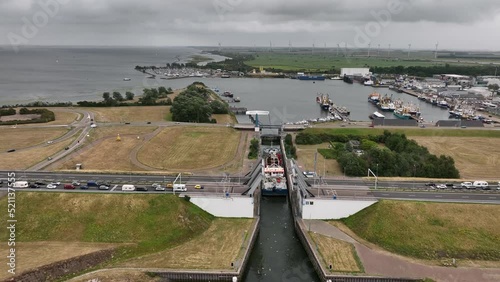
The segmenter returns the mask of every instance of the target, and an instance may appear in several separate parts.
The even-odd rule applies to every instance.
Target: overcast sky
[[[224,46],[269,46],[270,40],[274,46],[302,46],[333,47],[340,43],[356,47],[365,47],[369,43],[374,47],[386,48],[390,43],[393,48],[408,48],[408,44],[412,44],[412,49],[433,49],[437,41],[440,49],[467,49],[500,50],[500,0],[348,0],[129,0],[0,0],[0,44],[8,45],[12,42],[36,45],[124,45],[167,46],[216,46],[219,42]],[[40,3],[58,3],[50,6],[49,13],[41,7]],[[35,21],[39,25],[36,32],[26,27]]]

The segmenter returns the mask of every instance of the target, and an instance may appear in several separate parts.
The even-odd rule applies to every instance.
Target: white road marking
[[[415,197],[415,195],[409,195],[409,197]]]
[[[496,197],[489,197],[489,199],[496,199]]]
[[[442,196],[441,195],[437,195],[434,197],[438,198],[442,198]]]
[[[462,198],[466,199],[470,197],[468,196],[462,196]]]
[[[119,185],[114,185],[114,187],[109,191],[114,191],[118,186]]]
[[[382,194],[382,196],[389,196],[389,194]]]

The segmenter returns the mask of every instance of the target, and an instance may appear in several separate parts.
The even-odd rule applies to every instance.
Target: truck
[[[186,185],[184,184],[173,184],[173,191],[176,192],[183,192],[187,191]]]
[[[17,181],[13,183],[12,188],[27,188],[29,187],[29,183],[26,181]]]
[[[122,191],[135,191],[136,189],[137,188],[133,185],[129,184],[125,185],[122,186]]]

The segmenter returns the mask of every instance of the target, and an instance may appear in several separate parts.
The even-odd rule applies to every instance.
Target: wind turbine
[[[387,53],[388,57],[390,57],[391,45],[392,44],[388,44],[388,55]]]
[[[339,56],[340,46],[340,44],[337,44],[337,58]]]
[[[291,54],[292,45],[290,40],[289,43],[289,51]]]
[[[379,58],[380,54],[380,44],[378,44],[377,55]]]
[[[218,47],[220,53],[221,51],[221,42],[218,42]]]
[[[312,48],[312,54],[314,54],[315,43],[313,41]]]
[[[408,58],[410,58],[411,44],[408,44]]]
[[[272,52],[272,41],[270,41],[269,46],[269,52]]]
[[[437,59],[437,56],[439,43],[438,41],[435,46],[435,50],[434,59]]]
[[[370,57],[370,53],[371,43],[369,43],[368,46],[368,52],[367,56]]]

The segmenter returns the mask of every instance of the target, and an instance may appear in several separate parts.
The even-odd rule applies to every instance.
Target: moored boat
[[[331,106],[331,102],[328,94],[322,94],[316,98],[316,100],[323,110],[328,111],[329,111]]]
[[[283,196],[287,195],[288,191],[286,182],[285,171],[283,165],[283,157],[280,149],[276,148],[270,148],[264,150],[264,157],[262,161],[262,171],[263,177],[261,190],[263,196]]]
[[[381,94],[377,93],[378,92],[375,92],[371,93],[368,97],[368,102],[375,104],[376,104],[380,101],[381,97]]]
[[[376,111],[368,117],[371,119],[384,119],[385,117],[385,116],[377,111]]]
[[[397,108],[393,113],[397,118],[407,120],[411,118],[411,114],[407,111],[407,108],[403,107],[399,108]]]

